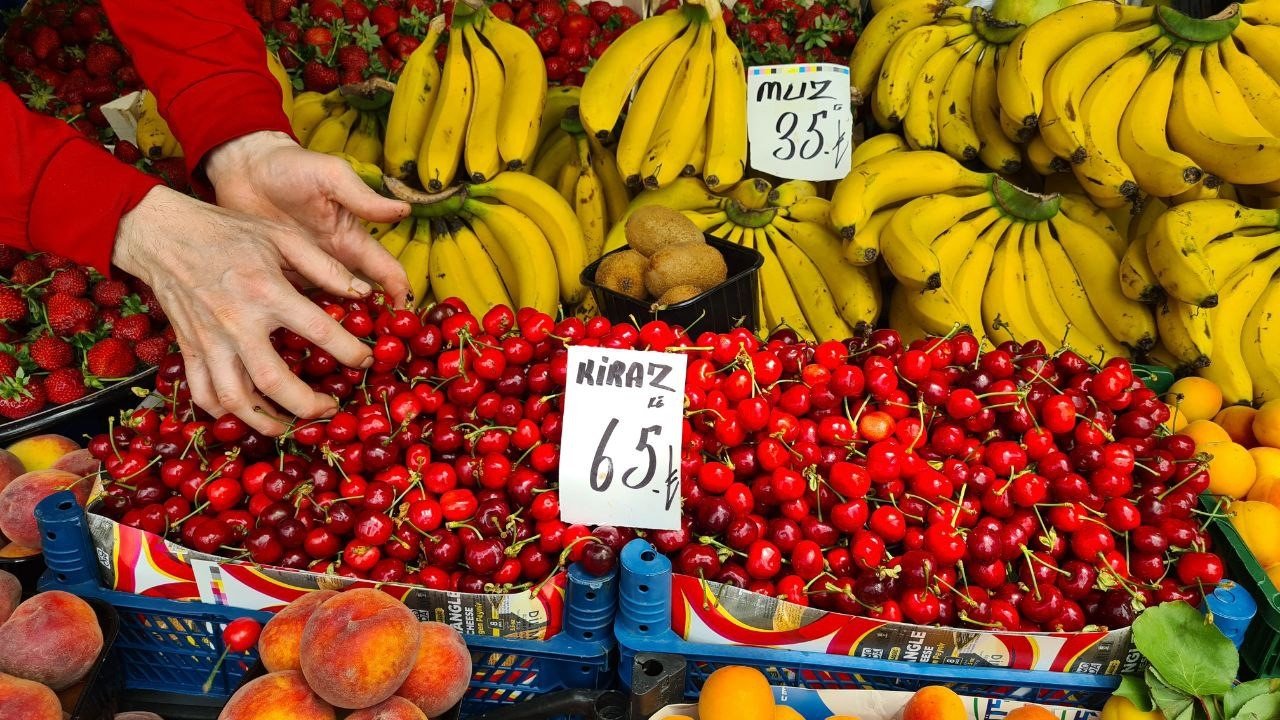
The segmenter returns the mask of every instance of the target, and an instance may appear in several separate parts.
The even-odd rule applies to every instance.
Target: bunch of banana
[[[642,206],[658,204],[680,211],[705,232],[722,239],[756,249],[764,258],[759,273],[759,305],[765,330],[786,326],[808,339],[847,339],[860,327],[874,324],[880,315],[881,295],[876,267],[856,267],[844,259],[839,238],[828,223],[831,203],[818,195],[817,187],[806,181],[789,181],[773,187],[763,179],[747,179],[724,193],[713,192],[698,178],[684,177],[658,189],[642,191],[631,203],[628,213]],[[614,227],[605,243],[605,252],[626,244],[625,216]]]
[[[392,99],[395,86],[386,80],[376,78],[358,84],[344,86],[326,94],[303,92],[295,99],[293,116],[291,120],[294,133],[302,145],[310,150],[357,160],[361,166],[368,165],[376,168],[384,163],[384,113]]]
[[[1000,110],[996,92],[997,72],[1004,49],[1025,27],[1018,23],[1000,21],[982,7],[955,6],[936,0],[901,0],[870,19],[851,57],[850,68],[855,101],[870,105],[877,124],[886,129],[899,127],[912,149],[938,149],[962,161],[979,160],[995,171],[1014,173],[1021,167],[1022,154],[1001,128]]]
[[[438,88],[431,103],[413,100],[432,93],[423,91],[416,81],[403,90],[411,94],[402,104],[411,116],[405,122],[406,147],[410,147],[422,117],[426,118],[416,156],[416,173],[423,188],[436,193],[452,184],[461,166],[465,166],[465,178],[474,182],[486,182],[505,170],[523,170],[532,162],[547,92],[546,69],[535,41],[523,30],[498,18],[479,0],[470,0],[456,4],[443,67],[439,69]],[[429,64],[425,62],[427,83],[434,79]],[[406,174],[406,163],[402,159],[397,169]],[[396,166],[395,160],[388,158],[388,165]],[[425,104],[430,104],[429,112],[422,111]]]
[[[182,148],[168,126],[167,122],[159,113],[155,96],[150,91],[145,90],[141,92],[141,106],[138,112],[136,134],[136,144],[143,155],[153,159],[183,157]]]
[[[1258,2],[1247,13],[1236,4],[1211,19],[1193,19],[1168,6],[1138,7],[1095,0],[1065,8],[1035,23],[1009,47],[1012,60],[1001,67],[998,77],[999,99],[1013,138],[1033,141],[1028,151],[1039,171],[1046,169],[1045,153],[1068,165],[1095,203],[1110,208],[1134,203],[1144,194],[1179,202],[1218,197],[1223,183],[1280,187],[1280,61],[1268,68],[1267,57],[1279,60],[1280,27],[1249,22],[1272,19],[1274,0]]]
[[[384,157],[382,164],[387,174],[400,180],[407,180],[416,176],[417,159],[440,86],[441,70],[436,58],[436,50],[446,19],[441,15],[431,19],[426,38],[410,55],[402,70],[390,103],[384,139]]]
[[[269,49],[266,53],[266,62],[268,70],[280,87],[282,95],[282,109],[287,117],[292,119],[294,95],[292,81],[275,52]]]
[[[1070,347],[1084,355],[1125,355],[1155,346],[1155,321],[1149,308],[1124,296],[1117,280],[1119,264],[1127,243],[1104,212],[1080,195],[1035,195],[996,177],[988,189],[945,192],[918,197],[895,209],[885,210],[880,240],[885,262],[898,281],[899,293],[890,310],[890,325],[921,328],[928,333],[945,334],[962,325],[994,344],[1007,340],[1041,339],[1049,348]]]
[[[1174,300],[1205,308],[1215,307],[1220,301],[1220,294],[1233,276],[1253,262],[1255,258],[1280,246],[1280,211],[1249,208],[1227,199],[1210,199],[1190,202],[1171,208],[1154,219],[1144,238],[1147,261],[1155,280],[1166,294]]]
[[[580,98],[580,119],[588,133],[602,142],[617,138],[617,164],[627,183],[634,187],[662,188],[683,175],[702,175],[709,187],[718,190],[730,188],[744,176],[747,162],[746,79],[741,54],[728,35],[718,0],[691,0],[682,7],[648,18],[624,32],[597,61],[588,74]],[[616,128],[625,105],[628,111],[620,129]]]

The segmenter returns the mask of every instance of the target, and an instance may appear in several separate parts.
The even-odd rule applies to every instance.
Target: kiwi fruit
[[[663,247],[688,243],[706,244],[704,236],[694,223],[678,211],[661,205],[650,205],[638,208],[629,215],[625,227],[625,234],[630,247],[647,257],[651,257]]]
[[[654,305],[660,308],[670,306],[693,298],[705,292],[701,288],[691,285],[679,285],[670,288],[655,301]]]
[[[596,271],[595,282],[604,287],[637,300],[647,300],[645,274],[650,262],[645,256],[634,250],[629,249],[607,255],[601,261]]]
[[[661,297],[669,290],[678,286],[689,285],[705,291],[725,281],[727,274],[727,266],[723,257],[717,249],[704,243],[684,243],[677,245],[669,245],[658,250],[649,259],[649,265],[644,277],[645,286],[652,297]]]

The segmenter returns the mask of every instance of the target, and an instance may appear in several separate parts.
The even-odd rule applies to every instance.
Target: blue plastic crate
[[[265,623],[271,614],[200,603],[165,600],[111,590],[103,586],[83,511],[76,505],[71,494],[62,492],[44,500],[35,511],[44,537],[44,552],[48,569],[41,580],[41,590],[61,589],[83,597],[100,599],[116,607],[121,619],[115,654],[124,670],[126,691],[165,693],[225,701],[240,684],[256,657],[235,656],[223,665],[209,694],[201,689],[223,649],[220,626],[237,617],[251,616]],[[610,631],[616,607],[617,575],[594,579],[575,567],[570,567],[566,592],[565,619],[561,633],[546,641],[465,636],[473,661],[472,683],[462,704],[463,715],[475,714],[565,688],[605,688],[614,680],[613,639]]]
[[[703,644],[684,641],[671,628],[671,562],[645,540],[632,541],[622,552],[619,612],[613,629],[620,651],[620,675],[623,685],[630,688],[633,662],[636,653],[665,653],[683,656],[687,661],[686,697],[696,699],[706,678],[716,669],[729,665],[755,666],[767,676],[772,685],[824,689],[871,689],[912,691],[928,685],[947,685],[961,695],[1015,699],[1049,704],[1096,709],[1102,706],[1120,682],[1120,675],[1099,675],[890,661],[804,651],[736,645]]]

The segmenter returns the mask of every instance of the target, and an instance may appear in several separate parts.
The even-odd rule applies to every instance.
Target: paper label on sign
[[[567,377],[559,471],[561,518],[568,523],[613,524],[646,529],[680,529],[680,462],[684,392],[687,358],[683,354],[571,346],[568,350]]]
[[[849,67],[828,63],[757,66],[748,68],[748,131],[751,167],[755,170],[782,178],[821,181],[843,179],[850,170],[853,124]]]

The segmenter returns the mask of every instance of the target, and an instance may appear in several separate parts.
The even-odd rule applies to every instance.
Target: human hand
[[[260,432],[277,436],[286,429],[264,396],[292,415],[308,418],[328,416],[337,410],[334,398],[318,393],[293,374],[269,341],[276,328],[287,328],[311,341],[345,365],[362,368],[372,362],[371,350],[292,286],[285,272],[296,272],[334,295],[345,297],[365,297],[373,288],[347,271],[297,225],[255,218],[205,203],[160,186],[120,220],[112,264],[150,284],[171,322],[184,357],[186,376],[194,402],[215,417],[231,412]]]
[[[302,229],[327,256],[332,268],[315,268],[328,273],[351,268],[382,286],[391,302],[399,307],[406,302],[410,287],[403,269],[389,253],[360,226],[359,219],[389,223],[406,217],[411,209],[406,203],[381,196],[362,182],[343,159],[305,150],[285,134],[276,132],[258,132],[230,141],[211,151],[205,163],[206,172],[216,191],[218,206]]]

